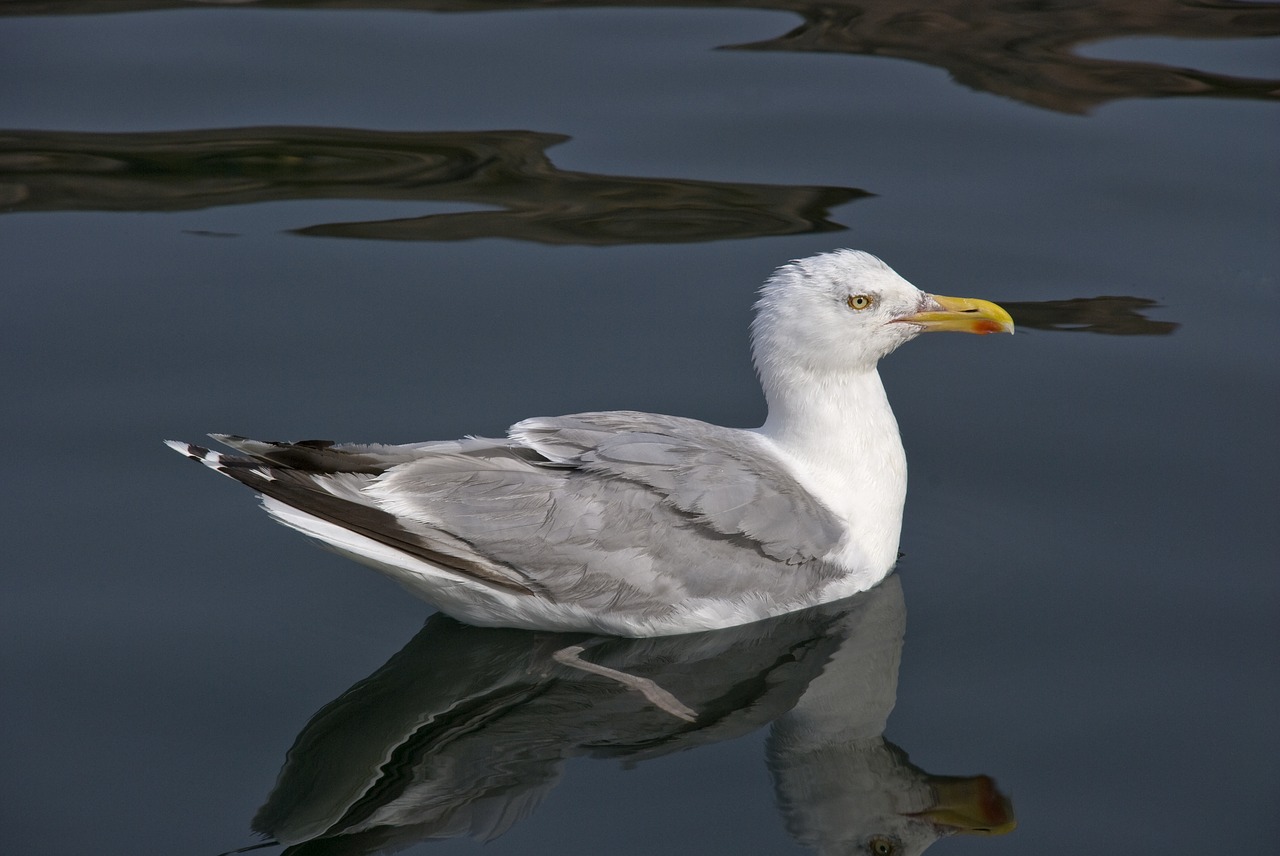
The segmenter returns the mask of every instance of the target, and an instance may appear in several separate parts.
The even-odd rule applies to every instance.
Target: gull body
[[[793,611],[871,588],[890,572],[896,560],[907,483],[906,462],[897,424],[876,368],[881,358],[924,331],[1013,332],[1012,319],[996,304],[923,293],[867,252],[840,250],[783,265],[762,286],[752,327],[753,356],[768,405],[768,420],[758,429],[725,428],[690,419],[627,410],[523,420],[502,439],[479,438],[404,445],[341,445],[323,441],[280,443],[213,434],[243,455],[228,455],[172,440],[173,448],[257,490],[274,518],[388,575],[450,615],[473,624],[653,636],[727,627]]]

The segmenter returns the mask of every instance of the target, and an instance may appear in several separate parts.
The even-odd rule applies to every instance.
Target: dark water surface
[[[0,180],[6,569],[0,607],[0,851],[25,854],[208,854],[255,842],[251,825],[288,840],[331,837],[290,853],[434,852],[495,854],[856,853],[885,842],[907,854],[960,825],[1004,834],[946,836],[934,853],[1266,853],[1276,848],[1280,478],[1280,201],[1280,4],[753,3],[710,10],[691,3],[134,3],[0,3]],[[755,426],[764,412],[746,349],[752,292],[776,264],[840,245],[872,250],[925,290],[1000,300],[1021,325],[1015,338],[925,337],[882,366],[913,468],[899,574],[862,598],[757,627],[681,640],[591,642],[591,659],[667,687],[699,714],[688,724],[615,683],[555,665],[559,636],[469,629],[432,613],[391,583],[268,522],[245,491],[181,461],[159,442],[223,430],[254,436],[403,442],[499,432],[522,417],[627,407]]]

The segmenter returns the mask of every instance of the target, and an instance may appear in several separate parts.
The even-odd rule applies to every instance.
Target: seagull
[[[398,445],[260,441],[223,433],[210,436],[240,454],[226,454],[185,442],[166,441],[173,449],[256,490],[270,516],[335,550],[386,574],[445,613],[470,624],[641,637],[679,634],[744,624],[850,596],[880,583],[896,564],[907,482],[906,456],[877,368],[879,360],[923,332],[1013,333],[1012,317],[994,302],[925,294],[868,252],[842,249],[786,263],[761,286],[751,329],[753,358],[769,409],[765,423],[756,429],[727,428],[688,418],[631,411],[590,412],[518,421],[503,439],[477,438]]]

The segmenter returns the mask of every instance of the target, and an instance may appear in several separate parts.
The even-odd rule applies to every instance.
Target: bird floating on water
[[[751,329],[753,357],[768,404],[767,421],[757,429],[726,428],[687,418],[630,411],[592,412],[520,421],[501,439],[478,438],[399,445],[336,444],[328,441],[270,442],[219,434],[210,436],[243,454],[233,456],[175,440],[168,445],[259,492],[265,509],[278,521],[388,575],[444,612],[472,624],[643,637],[676,634],[739,625],[837,599],[874,587],[896,563],[907,481],[905,452],[877,368],[879,360],[922,332],[1013,333],[1012,318],[993,302],[923,293],[869,253],[846,248],[780,266],[761,288]]]

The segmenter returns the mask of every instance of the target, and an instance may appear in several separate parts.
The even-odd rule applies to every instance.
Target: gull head
[[[753,352],[758,370],[765,377],[802,372],[815,375],[873,370],[880,359],[922,332],[946,330],[975,333],[1013,332],[1013,320],[1003,308],[984,300],[942,297],[921,291],[872,254],[861,251],[842,249],[788,263],[774,272],[761,289],[752,328]]]

